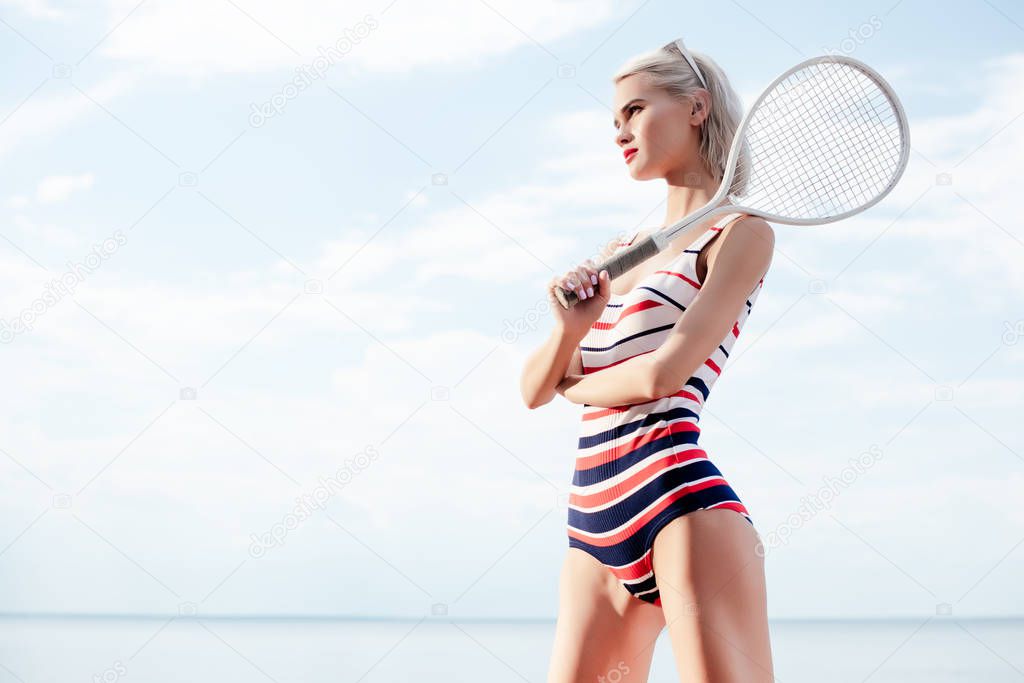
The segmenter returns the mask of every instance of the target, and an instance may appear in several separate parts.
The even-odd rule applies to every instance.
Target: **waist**
[[[661,412],[677,407],[685,407],[699,414],[706,400],[708,389],[702,382],[690,382],[677,392],[654,400],[611,407],[605,407],[583,404],[581,412],[581,429],[587,429],[587,425],[602,424],[618,424],[637,419],[649,414]]]
[[[577,464],[588,463],[592,465],[617,459],[624,454],[656,451],[675,446],[692,447],[697,444],[700,432],[699,424],[700,410],[699,406],[681,399],[675,399],[674,403],[665,403],[660,409],[636,414],[629,413],[609,416],[581,423],[577,442],[576,455]]]

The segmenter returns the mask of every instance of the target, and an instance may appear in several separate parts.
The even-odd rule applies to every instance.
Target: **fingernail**
[[[591,274],[591,282],[596,285],[598,282],[597,276],[593,274]]]
[[[594,294],[593,288],[591,287],[589,288],[588,289],[588,296],[592,297]]]

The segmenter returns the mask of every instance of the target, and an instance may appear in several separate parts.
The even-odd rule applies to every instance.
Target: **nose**
[[[630,133],[626,129],[624,125],[623,127],[616,131],[616,142],[620,147],[624,147],[631,141],[632,137]]]

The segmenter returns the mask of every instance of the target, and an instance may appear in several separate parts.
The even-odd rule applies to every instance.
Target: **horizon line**
[[[489,617],[471,616],[454,618],[446,614],[415,616],[277,613],[239,614],[225,613],[197,614],[121,613],[77,612],[0,612],[0,619],[128,620],[151,621],[156,620],[209,621],[301,621],[324,622],[382,622],[409,623],[427,620],[487,623],[555,623],[557,617],[519,617],[507,616]],[[919,621],[927,615],[866,616],[769,617],[768,622],[804,622],[811,623],[834,622],[862,622],[866,623]],[[942,620],[971,621],[1015,621],[1024,620],[1024,614],[1012,615],[973,615],[955,618],[951,615],[935,614]]]

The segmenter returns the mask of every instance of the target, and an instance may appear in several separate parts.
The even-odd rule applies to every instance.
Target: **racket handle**
[[[607,261],[597,267],[597,271],[608,270],[610,281],[656,254],[660,251],[652,234],[634,245],[614,255]],[[575,291],[556,286],[553,293],[563,308],[567,310],[578,303],[579,299]]]
[[[566,290],[559,286],[555,286],[554,291],[555,296],[561,306],[567,310],[576,304],[579,300],[575,290]]]

